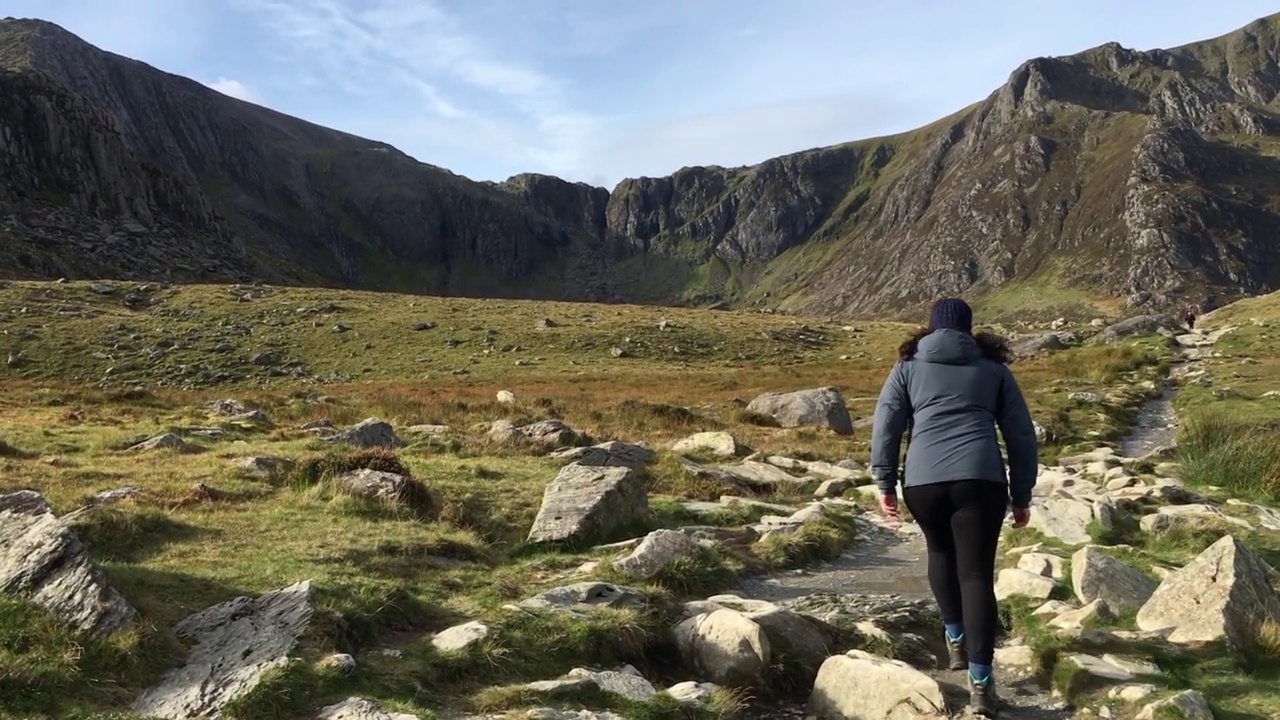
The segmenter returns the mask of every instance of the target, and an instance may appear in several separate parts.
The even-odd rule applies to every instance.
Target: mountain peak
[[[34,73],[0,73],[0,174],[1,272],[29,277],[118,277],[183,280],[240,279],[460,295],[700,304],[725,300],[831,314],[863,315],[923,304],[938,296],[1004,293],[1006,303],[1039,302],[1039,296],[1123,298],[1136,309],[1280,288],[1280,251],[1268,240],[1280,234],[1280,187],[1268,180],[1280,171],[1280,14],[1219,38],[1167,50],[1134,50],[1112,42],[1070,56],[1033,58],[1022,64],[989,98],[919,129],[890,137],[797,152],[745,168],[689,166],[664,177],[621,180],[612,192],[533,172],[486,184],[410,159],[392,148],[228,98],[196,82],[99,49],[54,24],[36,20],[0,20],[0,68],[34,67]]]

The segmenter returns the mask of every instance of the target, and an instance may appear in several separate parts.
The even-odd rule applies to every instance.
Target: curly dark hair
[[[985,358],[1003,364],[1011,364],[1015,358],[1005,338],[988,332],[976,332],[973,336]],[[932,332],[927,327],[922,327],[912,333],[899,347],[899,355],[902,360],[912,360],[916,355],[919,341]]]

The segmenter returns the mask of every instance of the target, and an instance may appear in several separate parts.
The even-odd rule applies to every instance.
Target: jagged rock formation
[[[96,49],[56,26],[34,21],[0,21],[0,120],[0,269],[10,275],[205,280],[249,279],[452,294],[675,302],[741,301],[804,311],[854,315],[915,306],[943,292],[977,295],[1025,280],[1125,297],[1131,306],[1157,308],[1187,299],[1208,304],[1280,287],[1280,251],[1269,240],[1280,228],[1280,187],[1270,180],[1280,168],[1280,14],[1223,37],[1170,50],[1133,51],[1112,43],[1069,57],[1034,59],[1020,66],[991,97],[932,125],[902,135],[797,153],[745,168],[687,167],[668,177],[625,180],[611,192],[542,175],[518,175],[503,183],[478,183],[416,161],[391,147],[319,127],[221,95],[196,83]]]

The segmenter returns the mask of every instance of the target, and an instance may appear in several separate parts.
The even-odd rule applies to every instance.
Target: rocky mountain
[[[1214,305],[1236,296],[1280,288],[1280,183],[1280,14],[1222,37],[1170,50],[1133,51],[1112,43],[1070,57],[1034,59],[1022,65],[987,99],[924,128],[900,135],[797,153],[745,168],[687,167],[668,177],[624,180],[612,191],[534,174],[483,184],[417,161],[389,146],[324,128],[219,94],[197,83],[95,48],[52,23],[0,20],[0,272],[17,277],[112,277],[206,281],[249,280],[480,296],[623,300],[666,303],[730,301],[852,316],[912,307],[945,292],[975,297],[1030,287],[1124,298],[1131,308],[1161,307],[1187,299]]]

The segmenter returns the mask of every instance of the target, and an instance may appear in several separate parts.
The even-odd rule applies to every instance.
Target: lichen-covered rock
[[[745,410],[772,418],[783,427],[820,427],[830,429],[841,435],[852,435],[854,431],[852,419],[840,392],[834,388],[828,387],[785,393],[764,393],[750,402]]]
[[[138,620],[138,613],[109,583],[104,573],[89,557],[85,548],[73,530],[53,512],[42,496],[32,490],[0,495],[0,592],[30,600],[44,608],[74,629],[92,635],[103,636],[129,628]]]
[[[210,607],[183,620],[174,629],[178,636],[193,643],[184,666],[168,673],[158,685],[146,691],[132,706],[133,712],[148,717],[181,720],[196,717],[216,717],[226,704],[256,687],[265,672],[287,664],[290,653],[309,626],[312,611],[310,582],[302,582],[257,598],[241,597]]]
[[[571,464],[564,467],[544,491],[543,500],[528,537],[530,542],[588,542],[613,540],[620,531],[642,522],[648,515],[648,494],[643,477],[633,469],[626,467],[590,467]]]
[[[1136,720],[1216,720],[1207,699],[1197,690],[1184,690],[1166,699],[1145,706],[1136,717]]]
[[[187,443],[178,435],[174,433],[164,433],[134,445],[128,448],[128,452],[143,452],[160,449],[173,450],[179,452],[183,452],[191,449],[191,446]]]
[[[436,650],[443,652],[454,652],[465,648],[488,637],[490,630],[489,626],[479,621],[472,621],[453,626],[434,635],[430,641]]]

